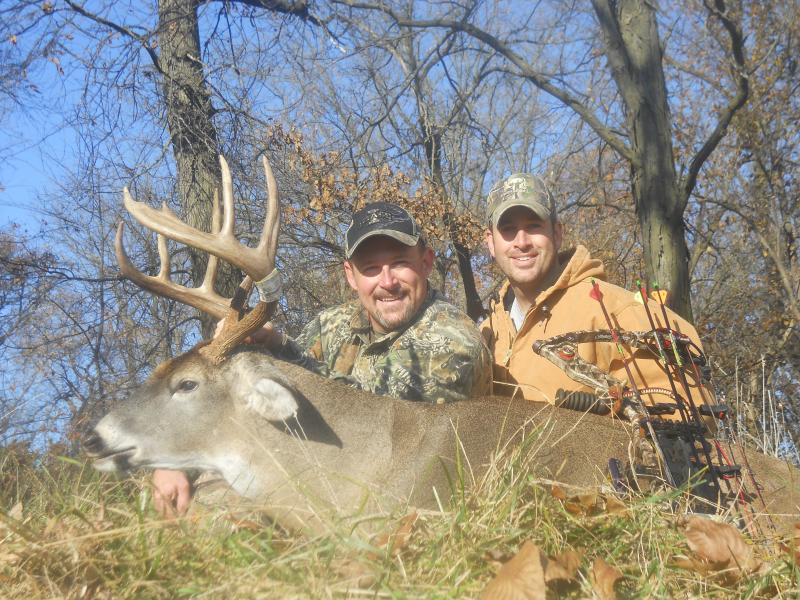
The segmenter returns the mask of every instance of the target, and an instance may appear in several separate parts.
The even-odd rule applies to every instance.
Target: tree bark
[[[686,198],[681,189],[674,167],[671,124],[655,10],[647,0],[592,0],[604,37],[611,71],[623,99],[633,159],[631,163],[632,193],[641,229],[648,280],[671,292],[667,303],[677,312],[691,321],[689,257],[683,220]]]
[[[159,0],[159,28],[160,65],[163,72],[162,86],[168,126],[176,165],[179,197],[184,220],[195,228],[210,232],[214,195],[220,185],[221,177],[218,159],[219,148],[216,131],[212,120],[213,110],[203,71],[197,14],[198,0]],[[200,250],[190,249],[192,282],[196,286],[202,283],[208,259],[208,254]],[[216,287],[221,294],[231,296],[237,284],[231,268],[220,270]],[[213,332],[214,318],[201,314],[203,336],[207,337]]]

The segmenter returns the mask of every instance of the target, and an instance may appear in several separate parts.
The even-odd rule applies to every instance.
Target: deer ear
[[[245,396],[247,408],[253,410],[266,419],[272,421],[283,421],[296,416],[299,407],[293,391],[275,380],[267,378],[262,378],[257,380]]]

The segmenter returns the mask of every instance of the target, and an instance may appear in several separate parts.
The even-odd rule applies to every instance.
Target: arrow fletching
[[[668,296],[668,292],[665,290],[656,289],[651,291],[651,298],[661,304],[666,304]]]
[[[594,280],[592,280],[592,288],[590,292],[590,297],[598,302],[602,300],[603,296],[602,292],[600,290],[598,283]]]

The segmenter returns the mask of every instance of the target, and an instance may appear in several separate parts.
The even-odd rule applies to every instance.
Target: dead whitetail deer
[[[160,212],[134,200],[125,189],[124,206],[141,224],[158,233],[161,267],[157,277],[138,272],[124,252],[122,224],[117,231],[116,252],[123,275],[153,293],[176,299],[226,321],[220,336],[158,366],[148,380],[124,403],[101,420],[84,441],[97,469],[111,471],[137,468],[198,469],[217,471],[238,494],[262,502],[264,511],[283,526],[305,529],[319,527],[322,514],[345,516],[376,510],[387,511],[410,504],[424,508],[446,503],[453,489],[482,476],[499,450],[525,445],[530,455],[526,464],[532,474],[570,484],[593,485],[604,481],[609,457],[625,458],[630,438],[629,429],[617,420],[537,403],[493,397],[442,405],[430,405],[376,396],[318,376],[296,366],[273,359],[262,347],[239,344],[272,316],[280,288],[272,284],[255,308],[246,313],[244,306],[253,282],[276,282],[274,267],[279,225],[278,191],[267,159],[263,159],[268,199],[264,228],[257,248],[242,246],[234,236],[234,209],[231,176],[221,156],[223,217],[210,234],[193,229],[164,207]],[[166,237],[211,254],[205,279],[199,288],[189,290],[170,281]],[[787,484],[788,467],[762,456],[750,457],[775,512],[797,510],[797,481]],[[223,298],[212,290],[218,259],[226,260],[247,274],[234,299]]]

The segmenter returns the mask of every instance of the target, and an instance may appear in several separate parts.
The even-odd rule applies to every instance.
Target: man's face
[[[485,231],[485,240],[490,253],[503,273],[507,276],[513,286],[519,288],[532,295],[541,291],[551,284],[559,273],[558,254],[562,243],[563,229],[560,223],[553,224],[549,219],[543,220],[527,207],[512,207],[503,214],[496,227]]]
[[[381,334],[393,331],[408,323],[418,312],[425,300],[427,292],[427,279],[432,270],[434,257],[431,248],[410,247],[386,236],[374,236],[359,245],[350,260],[344,263],[345,272],[349,284],[357,293],[361,303],[367,311],[374,331]]]

